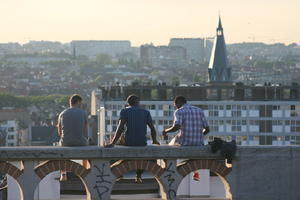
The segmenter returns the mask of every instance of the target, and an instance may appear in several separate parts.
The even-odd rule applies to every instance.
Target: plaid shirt
[[[203,129],[208,126],[208,124],[205,118],[203,111],[199,108],[188,104],[184,104],[181,108],[177,109],[174,113],[174,124],[180,125],[180,131],[176,136],[175,142],[181,145],[191,146],[200,145],[204,145],[203,138]]]

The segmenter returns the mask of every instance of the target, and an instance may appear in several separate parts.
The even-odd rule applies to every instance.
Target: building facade
[[[172,38],[171,40],[170,38],[169,46],[177,46],[182,47],[186,49],[187,59],[189,62],[196,63],[200,63],[207,62],[209,59],[209,55],[212,47],[212,43],[209,41],[203,38]]]
[[[151,45],[142,45],[140,48],[140,54],[142,63],[146,66],[158,68],[163,67],[184,67],[187,65],[186,50],[185,48],[178,46],[156,46],[158,47]]]
[[[101,54],[106,54],[115,57],[116,55],[120,55],[132,51],[131,45],[130,41],[126,40],[111,40],[113,41],[107,40],[75,40],[71,42],[71,48],[75,56],[82,55],[86,56],[91,57]]]
[[[150,111],[155,126],[159,136],[164,128],[169,127],[173,122],[173,114],[175,109],[172,101],[175,96],[182,95],[188,99],[188,103],[203,109],[209,123],[210,129],[210,133],[205,140],[211,140],[216,136],[229,140],[235,139],[239,145],[296,145],[300,144],[300,87],[296,85],[284,86],[273,86],[269,85],[261,86],[246,86],[239,84],[228,86],[213,86],[209,85],[205,86],[183,87],[153,86],[134,86],[122,87],[114,86],[108,89],[102,88],[102,95],[98,95],[99,98],[94,100],[99,105],[104,106],[106,111],[105,118],[105,124],[106,134],[113,134],[117,126],[120,112],[126,103],[125,100],[128,95],[133,93],[141,97],[141,106]],[[94,95],[95,99],[98,96]]]
[[[18,146],[19,142],[18,127],[17,121],[15,120],[5,120],[7,121],[2,121],[0,124],[0,128],[1,128],[3,133],[6,137],[5,138],[5,146]]]

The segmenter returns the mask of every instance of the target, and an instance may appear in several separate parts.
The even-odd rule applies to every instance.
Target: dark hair
[[[139,97],[133,94],[131,96],[130,94],[127,98],[127,101],[130,106],[133,106],[138,105],[139,101]]]
[[[73,105],[77,103],[82,101],[82,97],[80,95],[76,94],[75,94],[71,96],[69,100],[70,104]]]
[[[179,96],[175,97],[174,101],[177,105],[177,103],[182,104],[186,104],[187,102],[186,98],[182,96]]]

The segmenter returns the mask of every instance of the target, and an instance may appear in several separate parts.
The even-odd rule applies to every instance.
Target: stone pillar
[[[165,160],[165,162],[164,171],[160,177],[160,185],[161,195],[162,199],[169,200],[175,200],[176,198],[177,190],[183,178],[178,172],[176,167],[177,163],[176,159],[172,159],[174,160]]]
[[[98,200],[105,200],[110,199],[112,189],[116,178],[111,171],[110,166],[110,162],[107,160],[100,160],[96,159],[98,160],[91,160],[91,170],[88,175],[84,178],[86,183],[87,191],[87,199]]]
[[[33,200],[34,198],[34,194],[35,190],[38,185],[40,181],[40,179],[36,174],[34,170],[35,164],[34,166],[34,161],[26,160],[27,161],[23,161],[23,172],[17,179],[21,189],[21,194],[22,200]]]

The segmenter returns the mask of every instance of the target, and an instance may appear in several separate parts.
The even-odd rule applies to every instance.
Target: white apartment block
[[[16,120],[8,120],[0,123],[0,127],[6,129],[7,134],[6,137],[6,145],[4,146],[17,146],[18,144],[18,125]]]
[[[252,86],[238,86],[234,85],[228,86],[211,86],[190,87],[135,86],[103,88],[96,93],[99,95],[92,95],[93,101],[92,110],[96,111],[100,106],[105,108],[105,126],[106,134],[113,134],[117,126],[121,109],[123,109],[126,103],[125,99],[130,94],[135,94],[141,97],[141,107],[150,111],[155,126],[159,137],[163,129],[172,125],[174,112],[173,99],[175,96],[182,95],[186,97],[189,104],[199,107],[203,110],[210,126],[210,132],[205,141],[213,140],[213,137],[220,137],[229,141],[233,139],[240,145],[300,145],[300,93],[297,86],[279,86],[281,87],[265,86],[260,87]]]

